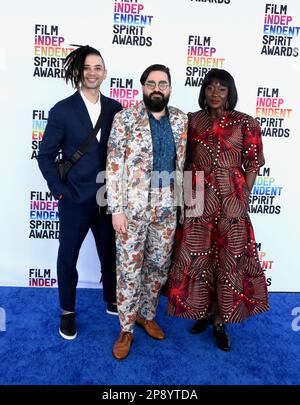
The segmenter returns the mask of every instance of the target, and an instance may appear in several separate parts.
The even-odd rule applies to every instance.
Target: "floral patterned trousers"
[[[116,241],[117,247],[117,300],[119,316],[122,331],[133,332],[135,321],[138,314],[146,319],[151,320],[155,317],[158,301],[161,289],[166,282],[171,259],[174,237],[176,226],[176,208],[172,207],[167,208],[157,207],[149,208],[139,217],[128,218],[128,225],[127,232],[123,234],[118,233]]]

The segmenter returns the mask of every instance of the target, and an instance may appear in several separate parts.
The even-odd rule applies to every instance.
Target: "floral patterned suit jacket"
[[[152,139],[149,121],[147,111],[144,103],[142,100],[138,105],[120,112],[115,116],[108,144],[107,168],[106,173],[107,187],[108,213],[114,213],[123,212],[129,217],[141,215],[149,205],[149,197],[151,177],[153,168],[153,160]],[[170,106],[168,107],[170,123],[175,141],[176,149],[176,173],[175,177],[176,205],[183,207],[182,189],[183,173],[185,159],[187,130],[187,115],[178,109]]]

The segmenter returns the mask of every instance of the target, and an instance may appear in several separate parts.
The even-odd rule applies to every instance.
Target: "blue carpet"
[[[183,385],[274,385],[294,385],[300,383],[299,332],[293,331],[291,325],[293,318],[291,314],[293,308],[300,305],[300,294],[270,293],[271,310],[267,313],[259,315],[242,324],[228,326],[233,346],[231,352],[226,353],[216,348],[211,328],[201,335],[193,335],[188,332],[194,321],[168,317],[166,313],[166,298],[161,296],[157,319],[166,332],[167,339],[163,341],[156,341],[147,336],[143,330],[136,328],[134,341],[129,357],[121,362],[114,359],[111,354],[112,346],[119,333],[118,317],[106,315],[101,290],[87,289],[78,289],[78,337],[73,341],[67,341],[61,338],[58,333],[59,311],[57,305],[57,289],[18,288],[0,287],[0,306],[6,310],[6,331],[0,332],[0,384],[7,385],[141,385],[162,385],[166,384]]]

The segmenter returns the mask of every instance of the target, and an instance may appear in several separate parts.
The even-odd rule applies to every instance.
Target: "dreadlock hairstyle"
[[[101,57],[104,65],[104,61],[102,56],[98,50],[88,45],[84,46],[78,45],[72,45],[74,46],[78,46],[78,48],[71,52],[66,58],[64,63],[65,79],[66,83],[71,82],[73,88],[77,88],[79,84],[83,79],[83,75],[84,63],[87,56],[91,54],[95,54]]]

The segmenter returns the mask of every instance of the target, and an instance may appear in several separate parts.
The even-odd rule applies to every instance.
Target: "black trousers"
[[[59,207],[60,229],[59,246],[57,264],[57,271],[60,305],[63,310],[75,312],[76,294],[76,290],[78,279],[78,273],[76,267],[80,249],[89,229],[91,229],[94,237],[101,266],[103,290],[103,297],[105,302],[116,302],[116,259],[115,234],[112,225],[111,215],[103,213],[99,214],[99,207],[95,201],[81,204],[77,204],[67,199],[59,201]]]

